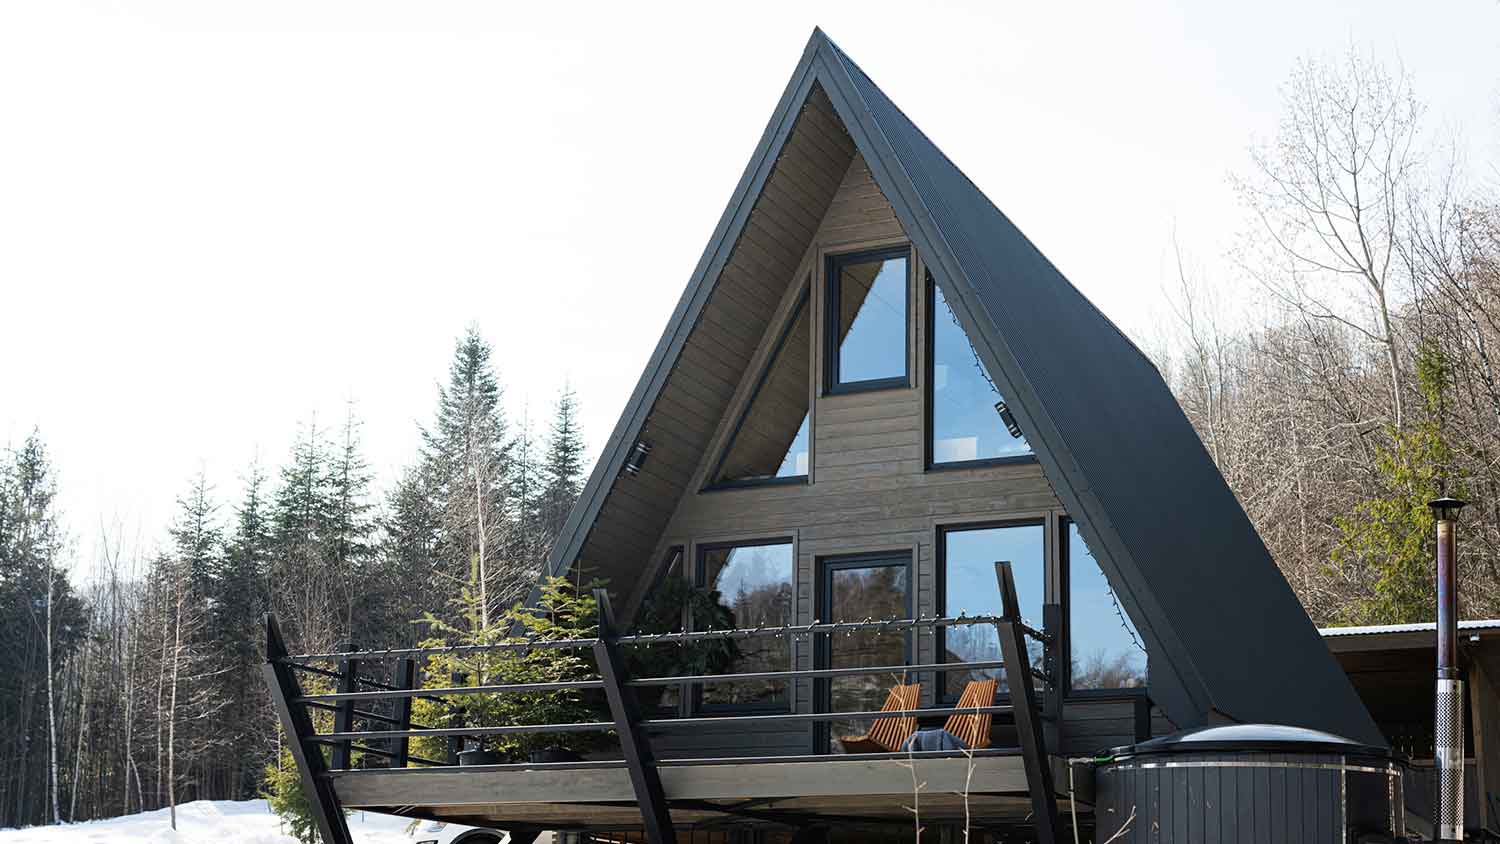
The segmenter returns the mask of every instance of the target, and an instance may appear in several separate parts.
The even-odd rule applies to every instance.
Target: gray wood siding
[[[611,583],[611,587],[628,595],[655,562],[651,556],[670,516],[700,466],[718,422],[726,416],[769,332],[775,334],[786,291],[806,253],[855,151],[822,88],[814,87],[705,306],[646,421],[642,437],[654,447],[642,473],[616,478],[579,554],[570,564]]]
[[[670,545],[683,545],[695,559],[697,546],[725,541],[791,537],[796,545],[796,623],[808,623],[817,617],[816,577],[819,559],[857,553],[894,551],[913,555],[915,610],[928,616],[937,612],[935,544],[939,527],[1010,518],[1039,518],[1060,507],[1038,464],[924,471],[923,325],[925,318],[919,255],[914,263],[909,300],[915,305],[909,341],[911,387],[829,396],[822,395],[823,267],[828,255],[905,242],[904,232],[862,159],[854,156],[800,265],[787,281],[777,316],[785,319],[808,278],[812,283],[808,383],[813,408],[810,482],[806,485],[726,489],[700,492],[729,438],[783,324],[773,323],[689,485],[654,550],[661,556]],[[800,727],[729,734],[663,737],[672,755],[699,746],[724,754],[807,752],[812,732]],[[793,693],[798,711],[812,710],[812,683],[804,682]],[[811,646],[794,646],[797,667],[812,668]],[[919,639],[917,658],[925,662],[936,659],[930,637]],[[1134,728],[1127,710],[1126,733]]]

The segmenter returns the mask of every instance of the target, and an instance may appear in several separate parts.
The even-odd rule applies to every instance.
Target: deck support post
[[[649,741],[638,725],[640,719],[633,691],[625,689],[623,662],[614,641],[614,622],[607,591],[595,588],[594,593],[598,603],[598,637],[594,645],[594,653],[605,693],[621,744],[622,753],[642,816],[647,839],[650,844],[676,844],[675,833]]]
[[[288,652],[273,614],[265,616],[267,662],[263,667],[263,675],[268,685],[273,704],[287,737],[289,746],[301,775],[304,792],[308,795],[317,828],[324,844],[353,844],[345,818],[332,784],[324,775],[327,769],[321,747],[309,741],[315,730],[305,707],[291,704],[292,700],[302,696],[302,691],[291,667],[284,662]]]
[[[349,693],[359,691],[358,683],[359,659],[342,659],[340,665],[341,673],[336,690],[341,693]],[[353,700],[345,700],[340,702],[335,713],[334,732],[352,732],[354,728],[354,714],[355,708]],[[352,759],[352,741],[344,740],[335,745],[332,753],[331,768],[339,770],[350,769]]]
[[[417,688],[415,659],[403,658],[397,661],[394,674],[395,686],[402,690],[411,690]],[[409,697],[395,698],[393,715],[395,730],[411,730],[411,715],[413,698]],[[406,736],[393,740],[390,749],[393,754],[389,763],[391,768],[404,768],[408,765],[410,740]]]
[[[1050,760],[1046,752],[1020,611],[1010,562],[996,562],[996,574],[1002,601],[1002,620],[996,624],[1005,670],[1006,683],[1012,704],[1028,785],[1038,840],[1044,844],[1060,844],[1057,807]]]

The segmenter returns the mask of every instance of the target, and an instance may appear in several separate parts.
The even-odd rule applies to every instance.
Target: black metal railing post
[[[416,662],[411,658],[402,658],[397,661],[394,674],[395,686],[401,690],[411,690],[417,688],[417,679]],[[412,697],[395,698],[393,705],[393,722],[397,730],[411,730]],[[404,768],[408,765],[410,741],[407,736],[392,740],[390,748],[392,755],[390,759],[390,768]]]
[[[639,725],[640,720],[634,691],[625,689],[623,661],[614,642],[613,618],[607,590],[595,589],[594,594],[598,602],[598,639],[594,646],[595,657],[605,693],[621,744],[621,749],[642,816],[647,839],[650,844],[675,844],[676,836],[650,744]]]
[[[464,749],[464,737],[457,735],[449,735],[446,742],[447,760],[450,765],[459,765],[459,755]],[[462,706],[452,705],[449,710],[446,726],[450,728],[458,728],[462,726],[464,714]],[[451,672],[450,677],[450,683],[452,687],[468,686],[468,674],[461,672]]]
[[[358,659],[351,658],[339,661],[340,675],[336,690],[341,693],[349,693],[359,691],[358,674],[360,663]],[[335,732],[352,732],[354,728],[355,706],[353,700],[344,700],[339,702],[335,713],[334,728]],[[352,760],[352,741],[343,741],[333,746],[331,766],[335,770],[350,769]]]
[[[302,697],[302,691],[291,667],[283,661],[289,655],[273,614],[265,616],[267,661],[263,669],[274,707],[285,731],[292,754],[301,774],[304,791],[308,795],[317,828],[324,844],[353,844],[342,810],[331,782],[323,776],[327,770],[321,748],[308,740],[316,732],[304,705],[294,706],[290,701]]]
[[[1061,844],[1062,840],[1058,835],[1058,815],[1050,761],[1046,753],[1023,624],[1010,563],[1002,561],[995,564],[1003,611],[1001,619],[996,625],[1005,667],[1005,677],[1011,701],[1031,799],[1038,840],[1047,844]]]
[[[1062,607],[1059,603],[1048,603],[1043,605],[1043,630],[1052,638],[1044,644],[1044,671],[1053,681],[1046,686],[1043,695],[1044,733],[1048,746],[1057,747],[1062,746],[1064,685],[1070,681],[1071,672],[1065,669],[1069,657],[1067,652],[1068,644],[1064,635]]]

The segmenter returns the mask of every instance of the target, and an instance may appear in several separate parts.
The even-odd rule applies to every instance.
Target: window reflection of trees
[[[793,595],[792,578],[794,561],[790,542],[774,544],[710,549],[704,552],[704,585],[719,592],[719,603],[731,616],[734,627],[781,626],[792,622]],[[783,705],[788,703],[787,682],[780,680],[756,680],[732,683],[705,684],[701,699],[705,705]],[[730,673],[753,673],[788,670],[790,666],[790,644],[785,640],[773,638],[752,638],[739,642],[739,655]]]

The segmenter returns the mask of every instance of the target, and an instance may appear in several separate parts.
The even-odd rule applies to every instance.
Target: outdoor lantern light
[[[1464,725],[1465,689],[1457,659],[1457,590],[1455,536],[1456,518],[1467,502],[1446,495],[1428,503],[1436,517],[1437,651],[1437,667],[1434,732],[1438,779],[1437,804],[1437,840],[1444,842],[1461,842],[1464,834]]]
[[[651,445],[643,440],[639,440],[629,454],[623,467],[625,472],[633,476],[639,473],[652,449]]]
[[[1013,414],[1004,400],[995,403],[995,408],[1011,436],[1018,439],[1022,437],[1022,431]]]

